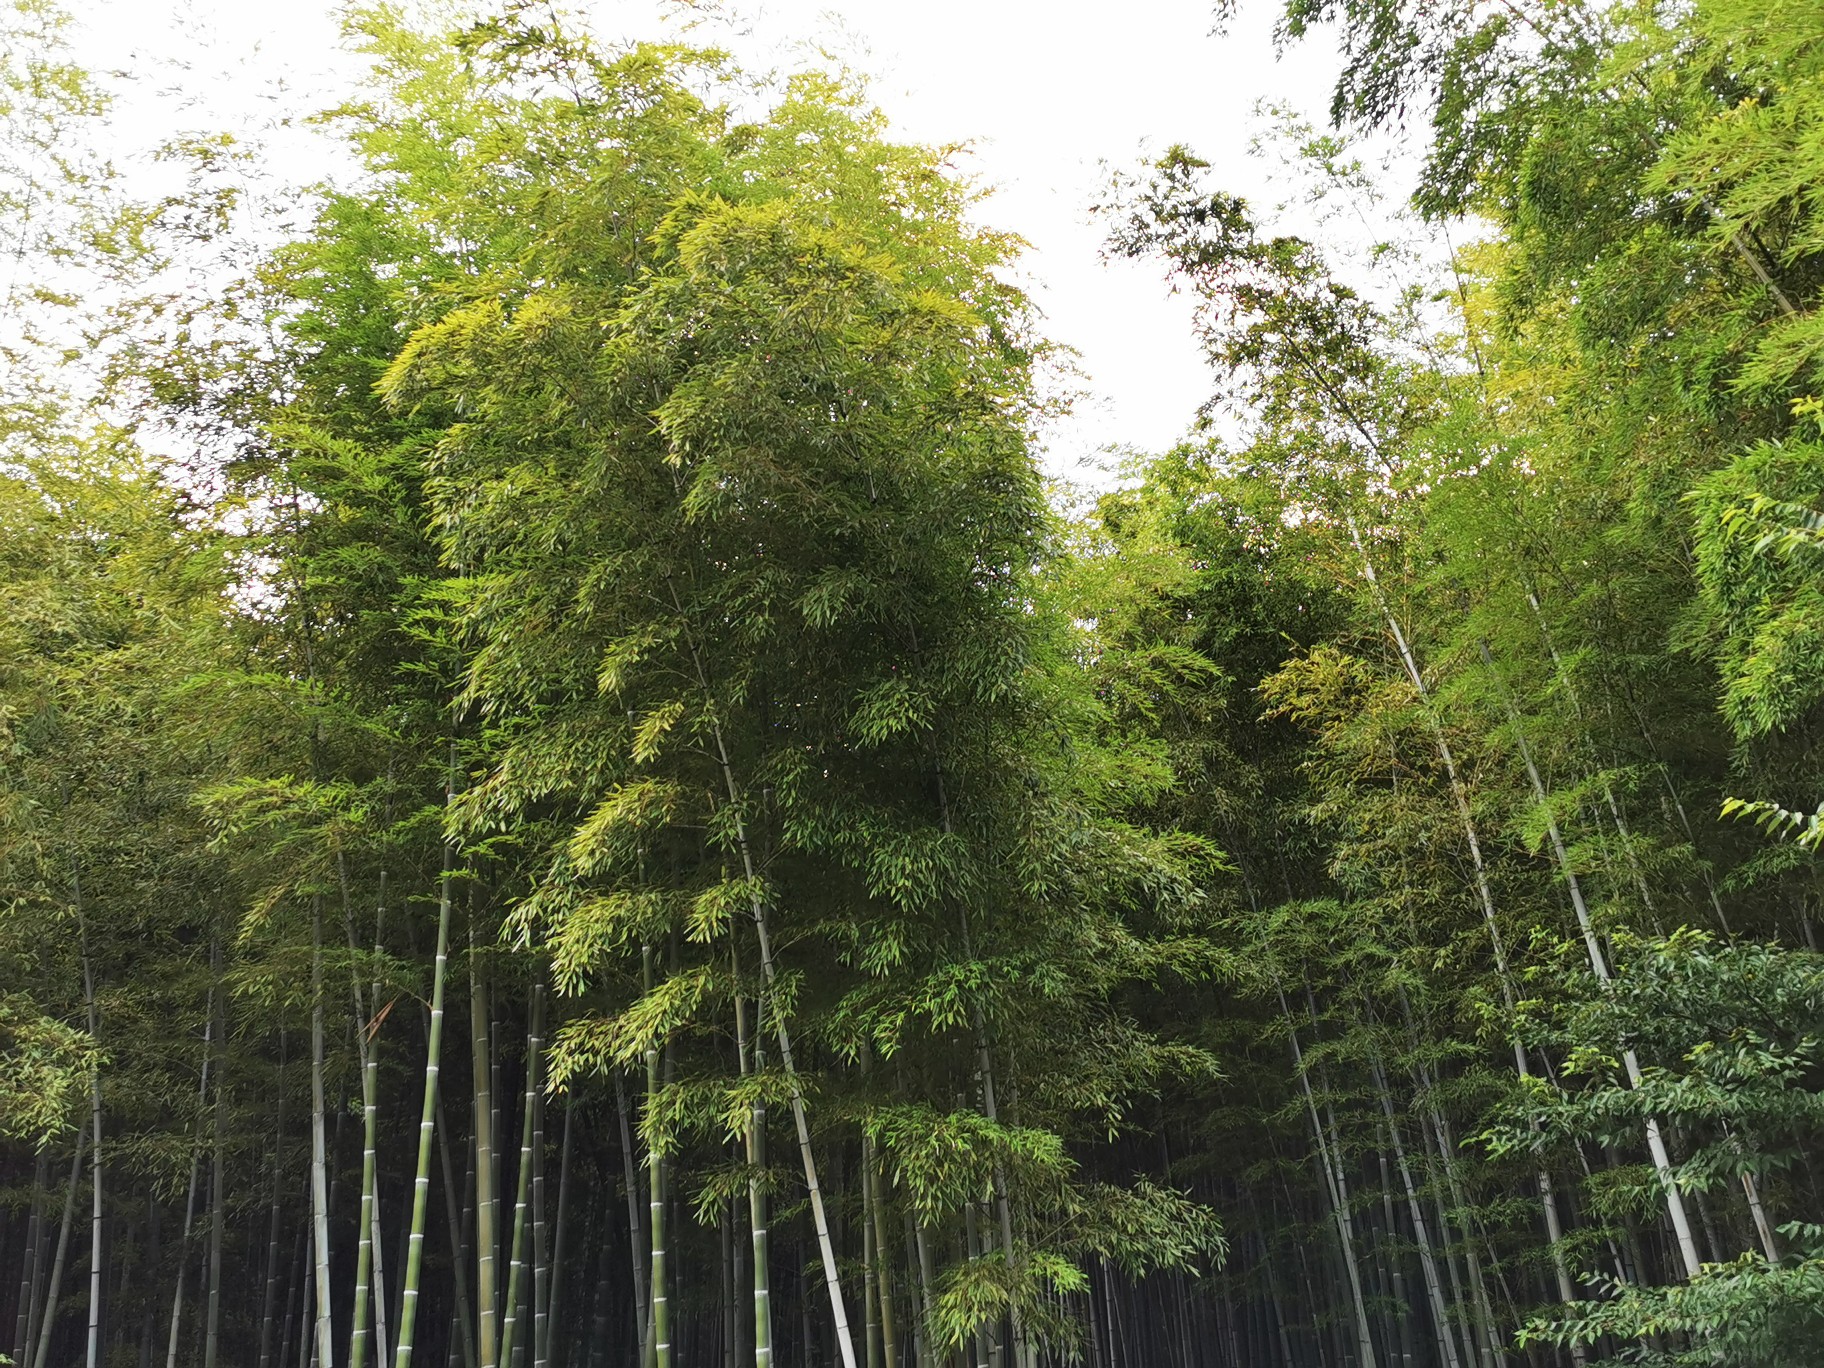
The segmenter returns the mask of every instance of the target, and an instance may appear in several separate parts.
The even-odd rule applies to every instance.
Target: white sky
[[[1256,101],[1272,98],[1320,124],[1336,62],[1327,45],[1308,40],[1277,61],[1269,35],[1276,0],[1250,0],[1226,37],[1213,37],[1210,0],[1127,0],[1123,6],[991,0],[732,0],[740,24],[709,22],[693,35],[759,67],[790,66],[806,43],[818,43],[876,79],[873,94],[901,137],[924,142],[970,141],[979,177],[997,189],[981,216],[1031,242],[1025,273],[1053,338],[1080,350],[1090,396],[1047,442],[1051,473],[1096,485],[1103,447],[1162,449],[1185,431],[1210,386],[1191,337],[1189,303],[1169,297],[1158,269],[1099,259],[1100,231],[1086,216],[1110,166],[1132,167],[1145,152],[1184,141],[1213,164],[1216,183],[1274,204],[1266,165],[1248,154]],[[77,56],[93,66],[134,75],[139,122],[204,127],[255,123],[284,107],[308,110],[358,71],[356,59],[339,51],[332,0],[69,0],[82,23]],[[652,0],[589,0],[581,5],[607,37],[660,37],[677,33]]]

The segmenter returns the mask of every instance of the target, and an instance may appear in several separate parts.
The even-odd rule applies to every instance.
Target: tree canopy
[[[1062,355],[1017,281],[1021,248],[942,149],[901,142],[852,74],[817,67],[761,78],[707,47],[603,40],[549,5],[346,15],[361,93],[317,117],[348,168],[253,229],[237,176],[261,154],[221,137],[171,143],[184,188],[146,203],[107,164],[112,106],[48,0],[12,0],[0,55],[0,201],[16,230],[0,399],[0,1232],[12,1363],[523,1368],[753,1364],[898,1368],[1811,1364],[1824,1319],[1824,962],[1817,945],[1824,810],[1823,6],[1811,0],[1282,1],[1283,50],[1324,29],[1341,44],[1330,127],[1272,131],[1311,201],[1362,209],[1382,194],[1361,139],[1400,129],[1423,161],[1416,194],[1365,252],[1290,231],[1183,145],[1114,171],[1097,212],[1109,255],[1151,263],[1193,299],[1211,398],[1172,450],[1136,454],[1098,490],[1049,486],[1037,456]]]

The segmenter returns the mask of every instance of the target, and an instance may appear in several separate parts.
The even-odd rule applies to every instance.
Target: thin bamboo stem
[[[521,1334],[520,1307],[526,1291],[527,1243],[534,1164],[535,1119],[539,1064],[543,1051],[543,980],[535,984],[529,1012],[524,1095],[522,1105],[520,1157],[517,1174],[507,1293],[500,1349],[500,1364],[511,1365]]]
[[[86,1124],[79,1133],[72,1159],[61,1224],[40,1320],[36,1347],[31,1368],[46,1368],[72,1230],[77,1191],[87,1144]]]
[[[431,998],[408,1244],[401,1299],[395,1368],[410,1368],[413,1355],[429,1197],[431,1151],[441,1106],[440,1073],[456,850],[455,840],[446,830],[443,842],[439,895],[437,940],[434,954]],[[445,811],[454,803],[456,787],[457,743],[452,737],[446,771]],[[464,1273],[458,1264],[456,1276],[459,1294]]]

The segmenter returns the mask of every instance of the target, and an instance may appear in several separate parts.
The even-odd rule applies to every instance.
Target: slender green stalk
[[[877,1270],[877,1292],[880,1302],[880,1319],[885,1360],[889,1368],[896,1368],[900,1361],[900,1342],[894,1302],[893,1280],[891,1276],[892,1260],[888,1252],[892,1247],[888,1237],[888,1216],[878,1154],[871,1139],[868,1144],[869,1152],[864,1180],[872,1190],[871,1204],[874,1230]]]
[[[529,1213],[534,1165],[535,1121],[539,1064],[543,1049],[542,1028],[544,990],[542,981],[534,986],[527,1041],[526,1078],[522,1112],[522,1133],[517,1176],[508,1283],[500,1351],[500,1364],[511,1365],[522,1318],[519,1313],[525,1290]]]
[[[446,1215],[452,1253],[452,1277],[458,1333],[456,1345],[465,1368],[476,1368],[476,1350],[467,1275],[470,1247],[466,1220],[473,1192],[474,1176],[472,1157],[461,1190],[455,1182],[443,1096],[439,1093],[436,1105],[436,1138],[443,1180]]]
[[[752,1298],[755,1368],[772,1368],[772,1320],[770,1290],[770,1254],[766,1195],[763,1184],[766,1156],[766,1106],[757,1089],[743,1133],[749,1177],[748,1185],[753,1289]],[[744,998],[736,997],[737,1044],[739,1068],[744,1077],[763,1069],[762,1029],[756,1031],[750,1043]],[[764,995],[756,1002],[756,1017],[764,1014]]]
[[[787,1077],[794,1123],[799,1142],[800,1156],[811,1205],[812,1218],[834,1322],[836,1343],[844,1368],[856,1368],[855,1351],[848,1320],[823,1197],[811,1143],[803,1093],[795,1065],[788,1026],[782,1015],[774,1012],[781,1062]],[[749,885],[757,888],[756,872],[740,807],[740,793],[719,724],[712,731],[734,819],[737,840]],[[760,955],[763,986],[771,993],[776,975],[765,899],[755,892],[750,904]]]
[[[91,1132],[91,1233],[89,1295],[86,1360],[87,1368],[100,1368],[103,1261],[103,1194],[102,1105],[100,1069],[96,1067],[90,1074]],[[86,1012],[91,1041],[99,1042],[99,1022],[93,971],[79,880],[73,877],[72,886],[79,926]],[[217,1110],[217,1138],[218,1156],[217,1189],[219,1195],[220,1114]]]
[[[882,1341],[876,1292],[878,1275],[876,1243],[872,1205],[872,1188],[864,1173],[862,1234],[863,1244],[864,1332],[864,1351],[867,1368],[882,1368]],[[867,1161],[867,1141],[864,1136],[864,1166]]]
[[[166,1368],[177,1368],[178,1354],[188,1260],[184,1253],[187,1249],[195,1215],[201,1155],[199,1134],[193,1143],[191,1168],[187,1188],[184,1223],[182,1227],[177,1275],[174,1288],[168,1338]],[[205,1029],[204,1054],[199,1085],[199,1108],[206,1097],[213,1058],[211,1043],[214,1038],[214,995],[217,990],[212,987],[209,1019]]]
[[[803,1093],[793,1055],[789,1027],[782,1013],[774,1013],[781,1063],[787,1079],[793,1117],[834,1326],[836,1343],[844,1368],[856,1368],[855,1351],[810,1136]],[[712,736],[716,747],[715,758],[723,778],[745,877],[754,892],[749,903],[760,956],[763,987],[771,993],[776,975],[766,903],[759,891],[757,873],[742,811],[741,794],[720,722],[712,722]],[[689,644],[694,671],[706,699],[714,697],[695,642]],[[672,585],[673,604],[682,615],[682,606]]]
[[[1418,1251],[1422,1274],[1432,1315],[1439,1352],[1444,1368],[1460,1368],[1455,1343],[1450,1333],[1448,1309],[1422,1205],[1418,1198],[1410,1164],[1401,1136],[1386,1076],[1377,1057],[1372,1062],[1372,1069]]]
[[[913,1324],[916,1368],[933,1368],[935,1362],[930,1325],[934,1294],[935,1273],[929,1238],[926,1229],[916,1221],[914,1214],[908,1210],[905,1217],[912,1246],[911,1255],[918,1269],[918,1304]]]
[[[208,1260],[208,1298],[206,1316],[204,1368],[215,1368],[219,1358],[221,1308],[223,1239],[225,1224],[225,1145],[226,1079],[222,1059],[218,1058],[214,1102],[210,1240]],[[222,1054],[226,1039],[226,1025],[223,1013],[224,994],[215,994],[213,1026],[218,1056]],[[213,977],[219,982],[221,975],[221,943],[219,935],[213,940],[211,957]]]
[[[1577,920],[1593,971],[1602,984],[1610,983],[1612,975],[1560,831],[1549,805],[1548,795],[1511,695],[1496,671],[1486,642],[1477,642],[1482,661],[1497,685],[1537,804],[1546,817],[1548,839]],[[1688,1278],[1698,1276],[1702,1266],[1681,1190],[1673,1175],[1670,1157],[1657,1117],[1649,1116],[1646,1123],[1647,1143]],[[1642,1073],[1635,1050],[1627,1048],[1622,1056],[1631,1088],[1640,1088]],[[1778,1258],[1777,1250],[1765,1250],[1770,1259]]]
[[[649,1252],[638,1207],[638,1186],[628,1099],[624,1075],[618,1068],[614,1073],[623,1170],[623,1187],[626,1201],[630,1257],[638,1341],[643,1359],[650,1340],[649,1326],[650,1283],[647,1260]]]
[[[1476,891],[1490,943],[1502,996],[1511,1014],[1517,1000],[1489,877],[1466,785],[1457,766],[1455,756],[1433,704],[1432,693],[1406,635],[1386,595],[1354,517],[1347,518],[1347,530],[1378,611],[1387,628],[1405,672],[1423,704],[1470,858]],[[1562,1226],[1555,1191],[1548,1171],[1542,1163],[1534,1172],[1561,1301],[1568,1304],[1576,1299],[1562,1245]],[[1524,1043],[1515,1035],[1510,1040],[1517,1076],[1524,1083],[1531,1075]],[[1572,1349],[1573,1363],[1581,1364],[1585,1354],[1581,1345]]]
[[[377,1180],[371,1204],[369,1231],[372,1249],[372,1296],[374,1326],[373,1337],[374,1353],[376,1368],[388,1368],[389,1346],[387,1311],[388,1307],[382,1237],[383,1227],[379,1184]]]
[[[534,1091],[531,1101],[533,1117],[531,1154],[532,1162],[531,1228],[532,1328],[530,1358],[535,1368],[543,1356],[547,1330],[546,1311],[549,1292],[548,1233],[545,1211],[546,1173],[544,1159],[544,1089],[540,1087]],[[544,991],[542,981],[537,988],[541,1038]]]
[[[880,1172],[880,1159],[873,1136],[864,1131],[862,1149],[864,1220],[871,1236],[872,1257],[868,1262],[874,1278],[873,1294],[879,1302],[874,1318],[878,1325],[884,1362],[888,1368],[896,1368],[901,1360],[895,1315],[890,1251],[893,1243],[888,1236],[888,1221]],[[865,1075],[872,1070],[872,1052],[864,1041],[860,1062]]]
[[[321,895],[312,898],[312,1108],[311,1196],[315,1276],[315,1338],[317,1361],[324,1368],[334,1365],[332,1286],[330,1276],[330,1242],[325,1080],[325,1033],[323,987],[323,959]]]
[[[51,1339],[72,1230],[77,1190],[87,1143],[86,1123],[78,1135],[66,1192],[63,1214],[38,1330],[37,1342],[31,1368],[46,1368]]]
[[[1305,1103],[1324,1182],[1324,1189],[1337,1229],[1355,1320],[1359,1361],[1363,1368],[1375,1368],[1378,1362],[1372,1338],[1357,1256],[1346,1182],[1340,1149],[1333,1156],[1332,1146],[1336,1141],[1333,1118],[1328,1133],[1321,1120],[1293,1018],[1282,991],[1278,999],[1287,1027],[1295,1071]]]
[[[42,1227],[49,1175],[49,1153],[47,1148],[40,1147],[36,1156],[31,1200],[27,1222],[15,1324],[13,1358],[16,1363],[24,1360],[34,1326],[33,1322],[43,1243]]]
[[[650,1357],[656,1368],[671,1368],[670,1322],[666,1254],[666,1233],[663,1153],[659,1145],[649,1140],[647,1152],[651,1262],[651,1295],[650,1310],[652,1327]],[[656,1039],[648,1043],[646,1054],[646,1113],[648,1130],[653,1129],[660,1086],[660,1058]],[[653,989],[652,948],[643,946],[644,973],[647,993]]]
[[[439,1107],[439,1085],[456,848],[454,838],[446,832],[443,845],[437,940],[433,969],[432,992],[408,1249],[402,1296],[395,1368],[410,1368],[413,1351],[429,1193],[431,1151]],[[455,798],[456,744],[452,738],[446,781],[446,808]]]
[[[384,868],[380,871],[375,917],[372,977],[369,984],[369,1019],[366,1034],[367,1054],[362,1064],[364,1095],[364,1167],[367,1153],[376,1147],[377,1104],[370,1118],[366,1100],[370,1093],[377,1100],[380,1091],[378,1076],[378,1029],[384,1010],[380,1003],[388,873]],[[368,1227],[372,1253],[372,1284],[375,1360],[377,1368],[388,1368],[389,1350],[387,1285],[384,1258],[383,1227],[378,1173],[372,1186]],[[372,1087],[367,1086],[370,1073],[375,1078]]]
[[[553,1242],[549,1266],[549,1292],[541,1310],[547,1324],[539,1337],[540,1353],[533,1368],[547,1368],[558,1355],[555,1346],[561,1327],[562,1298],[568,1228],[571,1214],[571,1186],[575,1107],[574,1092],[566,1092]]]
[[[492,1060],[489,996],[477,938],[472,923],[470,939],[471,975],[470,1000],[476,1177],[477,1319],[477,1353],[479,1368],[499,1368],[499,1301],[496,1260],[498,1207],[495,1186],[494,1107],[492,1089]]]
[[[357,1257],[348,1360],[349,1368],[367,1368],[371,1338],[372,1270],[376,1249],[374,1237],[374,1205],[377,1174],[377,1068],[370,1031],[372,1026],[370,1005],[365,998],[357,962],[358,952],[345,856],[338,850],[337,865],[350,963],[355,1038],[363,1101],[363,1158],[357,1229]]]
[[[271,1368],[272,1361],[274,1320],[276,1316],[280,1273],[281,1183],[286,1091],[281,1085],[278,1090],[274,1130],[272,1193],[269,1208],[267,1271],[263,1299],[258,1368]],[[285,1043],[283,1031],[280,1036],[280,1076],[282,1081]]]

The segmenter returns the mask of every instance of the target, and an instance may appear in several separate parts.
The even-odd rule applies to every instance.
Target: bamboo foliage
[[[366,85],[316,125],[349,153],[324,188],[279,191],[275,159],[205,137],[174,147],[185,189],[135,205],[96,141],[122,129],[50,0],[20,0],[0,42],[0,201],[17,227],[0,400],[0,1226],[12,1355],[24,1363],[621,1368],[632,1366],[1406,1368],[1810,1363],[1821,1324],[1818,1166],[1824,989],[1817,942],[1820,446],[1817,430],[1821,32],[1815,4],[1285,4],[1282,39],[1331,23],[1344,61],[1331,129],[1272,112],[1258,146],[1296,186],[1270,221],[1182,147],[1116,180],[1101,208],[1111,252],[1162,266],[1195,303],[1214,420],[1085,497],[1056,495],[1040,474],[1062,358],[952,150],[902,144],[843,72],[758,77],[689,44],[608,44],[553,7],[511,2],[447,30],[378,8],[346,16]],[[1418,218],[1386,202],[1352,135],[1400,117],[1419,167]]]

